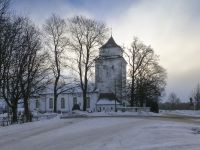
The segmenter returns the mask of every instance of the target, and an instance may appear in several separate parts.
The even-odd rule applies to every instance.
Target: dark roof
[[[111,100],[111,101],[116,99],[118,102],[118,100],[114,93],[100,93],[99,97],[99,101],[101,99],[106,99]]]
[[[118,46],[111,35],[111,37],[109,39],[101,48],[106,48],[115,47],[119,47],[120,48],[119,44]]]

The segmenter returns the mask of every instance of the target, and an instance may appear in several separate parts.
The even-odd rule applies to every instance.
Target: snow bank
[[[116,112],[111,111],[105,112],[93,112],[89,113],[89,112],[78,111],[74,111],[74,112],[62,114],[61,117],[61,118],[76,117],[110,117],[108,116],[113,117],[121,117],[125,116],[123,117],[136,116],[160,116],[160,114],[149,112],[140,111],[138,112],[124,112],[120,111]]]

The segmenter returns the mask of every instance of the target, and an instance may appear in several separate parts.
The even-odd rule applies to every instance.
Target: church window
[[[113,64],[112,66],[112,70],[114,70],[115,69]]]
[[[35,108],[39,108],[40,104],[39,100],[36,100],[35,103]]]
[[[64,109],[65,107],[65,99],[63,98],[61,98],[61,109]]]
[[[87,108],[90,108],[90,97],[87,97]]]
[[[77,97],[73,97],[73,105],[77,104]]]
[[[50,98],[49,101],[49,108],[52,109],[53,109],[53,98]]]
[[[109,77],[109,69],[107,67],[106,72],[107,77]]]

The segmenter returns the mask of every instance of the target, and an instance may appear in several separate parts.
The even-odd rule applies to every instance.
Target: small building
[[[108,111],[106,112],[110,111],[108,112],[112,111],[116,111],[118,109],[116,108],[122,107],[122,105],[115,95],[112,93],[100,93],[99,98],[96,104],[96,111],[100,112],[103,111]]]

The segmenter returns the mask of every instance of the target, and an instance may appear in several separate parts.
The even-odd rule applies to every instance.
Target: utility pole
[[[194,97],[194,103],[193,101],[194,108],[194,112],[196,109],[196,105],[197,103]]]
[[[116,79],[114,80],[115,82],[115,112],[117,112],[116,103]]]

